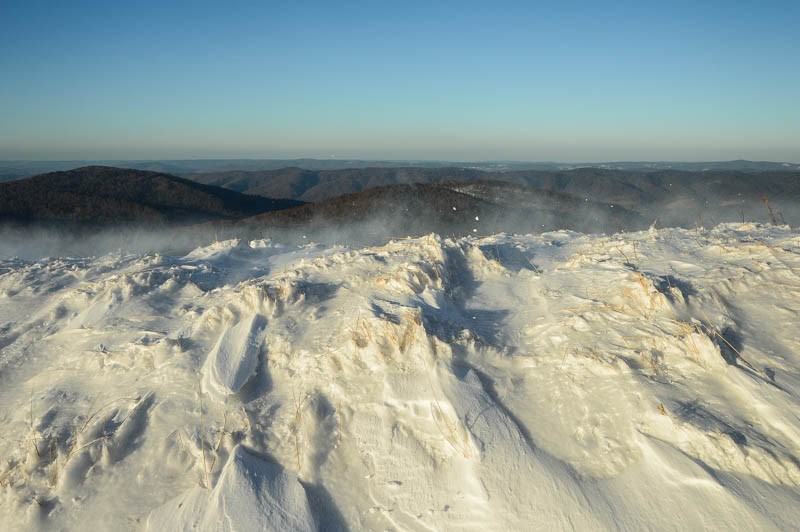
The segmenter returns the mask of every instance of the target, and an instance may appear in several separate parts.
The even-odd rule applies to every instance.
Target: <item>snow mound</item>
[[[256,530],[302,532],[315,530],[316,526],[308,505],[305,492],[297,477],[288,473],[277,464],[254,455],[238,445],[233,451],[222,471],[217,485],[211,491],[196,487],[151,513],[147,520],[145,530],[154,532],[169,531],[205,531]]]
[[[222,334],[208,357],[203,369],[208,385],[222,394],[234,394],[240,391],[256,370],[259,355],[264,336],[266,324],[266,319],[260,315],[254,315],[245,318]]]
[[[232,255],[241,254],[248,246],[239,239],[229,239],[231,240],[216,241],[208,245],[199,247],[188,253],[184,258],[189,261],[211,260],[230,257]]]

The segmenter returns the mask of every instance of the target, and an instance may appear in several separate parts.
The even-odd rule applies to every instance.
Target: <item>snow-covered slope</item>
[[[4,528],[83,530],[249,530],[395,530],[794,529],[800,519],[800,235],[791,229],[739,224],[707,231],[665,230],[609,236],[557,232],[534,236],[499,235],[451,240],[432,235],[369,248],[321,247],[285,248],[267,241],[214,243],[182,257],[112,254],[100,257],[0,261],[0,506]]]

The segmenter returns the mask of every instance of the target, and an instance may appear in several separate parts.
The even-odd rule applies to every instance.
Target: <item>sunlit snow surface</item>
[[[0,262],[0,511],[5,529],[123,530],[226,529],[320,530],[796,529],[800,516],[800,235],[793,229],[724,224],[711,231],[668,229],[606,237],[559,232],[533,236],[498,235],[450,240],[436,236],[394,241],[380,247],[280,247],[267,241],[215,243],[184,256],[127,255]]]

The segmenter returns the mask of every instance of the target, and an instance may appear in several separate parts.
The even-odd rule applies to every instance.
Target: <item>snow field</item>
[[[322,530],[697,529],[791,529],[800,515],[800,336],[796,334],[800,307],[800,235],[788,228],[729,223],[710,231],[669,229],[608,236],[558,232],[534,236],[498,235],[451,240],[434,235],[363,248],[309,246],[285,249],[268,241],[214,243],[182,257],[113,254],[100,257],[0,262],[0,418],[6,430],[0,439],[0,508],[18,529],[229,529]]]

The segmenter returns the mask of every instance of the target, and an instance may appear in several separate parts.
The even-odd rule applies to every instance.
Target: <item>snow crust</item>
[[[0,478],[0,511],[9,530],[566,530],[627,529],[793,530],[800,517],[800,233],[790,228],[728,223],[711,230],[666,229],[619,235],[586,235],[562,231],[537,235],[497,235],[451,239],[433,235],[370,247],[281,247],[267,240],[217,242],[184,256],[110,254],[96,258],[0,259]]]

